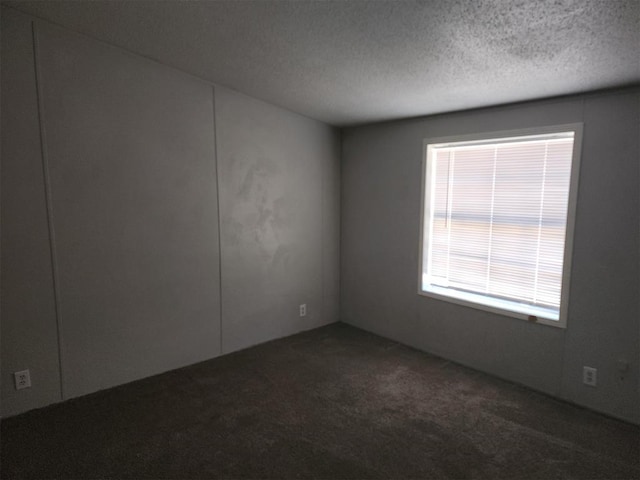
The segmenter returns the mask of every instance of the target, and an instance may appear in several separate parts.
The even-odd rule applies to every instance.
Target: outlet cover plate
[[[19,390],[31,387],[30,372],[28,369],[26,370],[14,372],[15,388]]]
[[[592,367],[584,366],[583,369],[583,383],[588,386],[597,387],[597,369]]]

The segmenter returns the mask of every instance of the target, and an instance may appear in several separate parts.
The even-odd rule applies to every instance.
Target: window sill
[[[504,316],[528,321],[534,323],[551,326],[558,328],[566,328],[565,323],[559,320],[556,313],[539,307],[534,307],[504,300],[489,298],[471,293],[431,285],[426,289],[419,288],[418,294],[424,296],[480,310],[486,311]]]

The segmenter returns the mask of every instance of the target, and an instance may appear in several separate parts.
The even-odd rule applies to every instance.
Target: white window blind
[[[427,178],[425,206],[422,289],[447,294],[554,320],[558,319],[561,296],[567,215],[574,140],[574,132],[557,133],[504,139],[429,145],[427,149]]]

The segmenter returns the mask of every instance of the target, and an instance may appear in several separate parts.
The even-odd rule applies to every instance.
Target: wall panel
[[[335,321],[337,312],[323,298],[323,218],[328,228],[337,230],[338,220],[335,210],[323,217],[323,176],[335,183],[337,176],[335,169],[327,172],[325,164],[334,164],[336,138],[327,127],[319,123],[234,92],[219,88],[216,95],[216,116],[218,124],[218,149],[220,186],[222,263],[223,348],[225,353]],[[307,304],[307,317],[299,317],[299,304]],[[337,260],[337,250],[334,246],[326,252]]]
[[[2,120],[1,209],[1,315],[2,412],[3,416],[61,400],[56,313],[40,137],[32,36],[32,23],[30,18],[9,9],[2,9],[2,58],[1,103]],[[33,388],[15,391],[12,372],[30,369]]]
[[[43,23],[37,23],[37,65],[41,82],[43,120],[51,202],[51,214],[55,235],[55,252],[61,328],[63,383],[66,398],[76,396],[210,358],[220,353],[218,233],[212,86],[202,81]]]

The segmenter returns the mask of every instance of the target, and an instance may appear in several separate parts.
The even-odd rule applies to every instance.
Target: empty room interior
[[[487,0],[1,1],[1,478],[567,478],[640,478],[640,2],[636,0]]]

